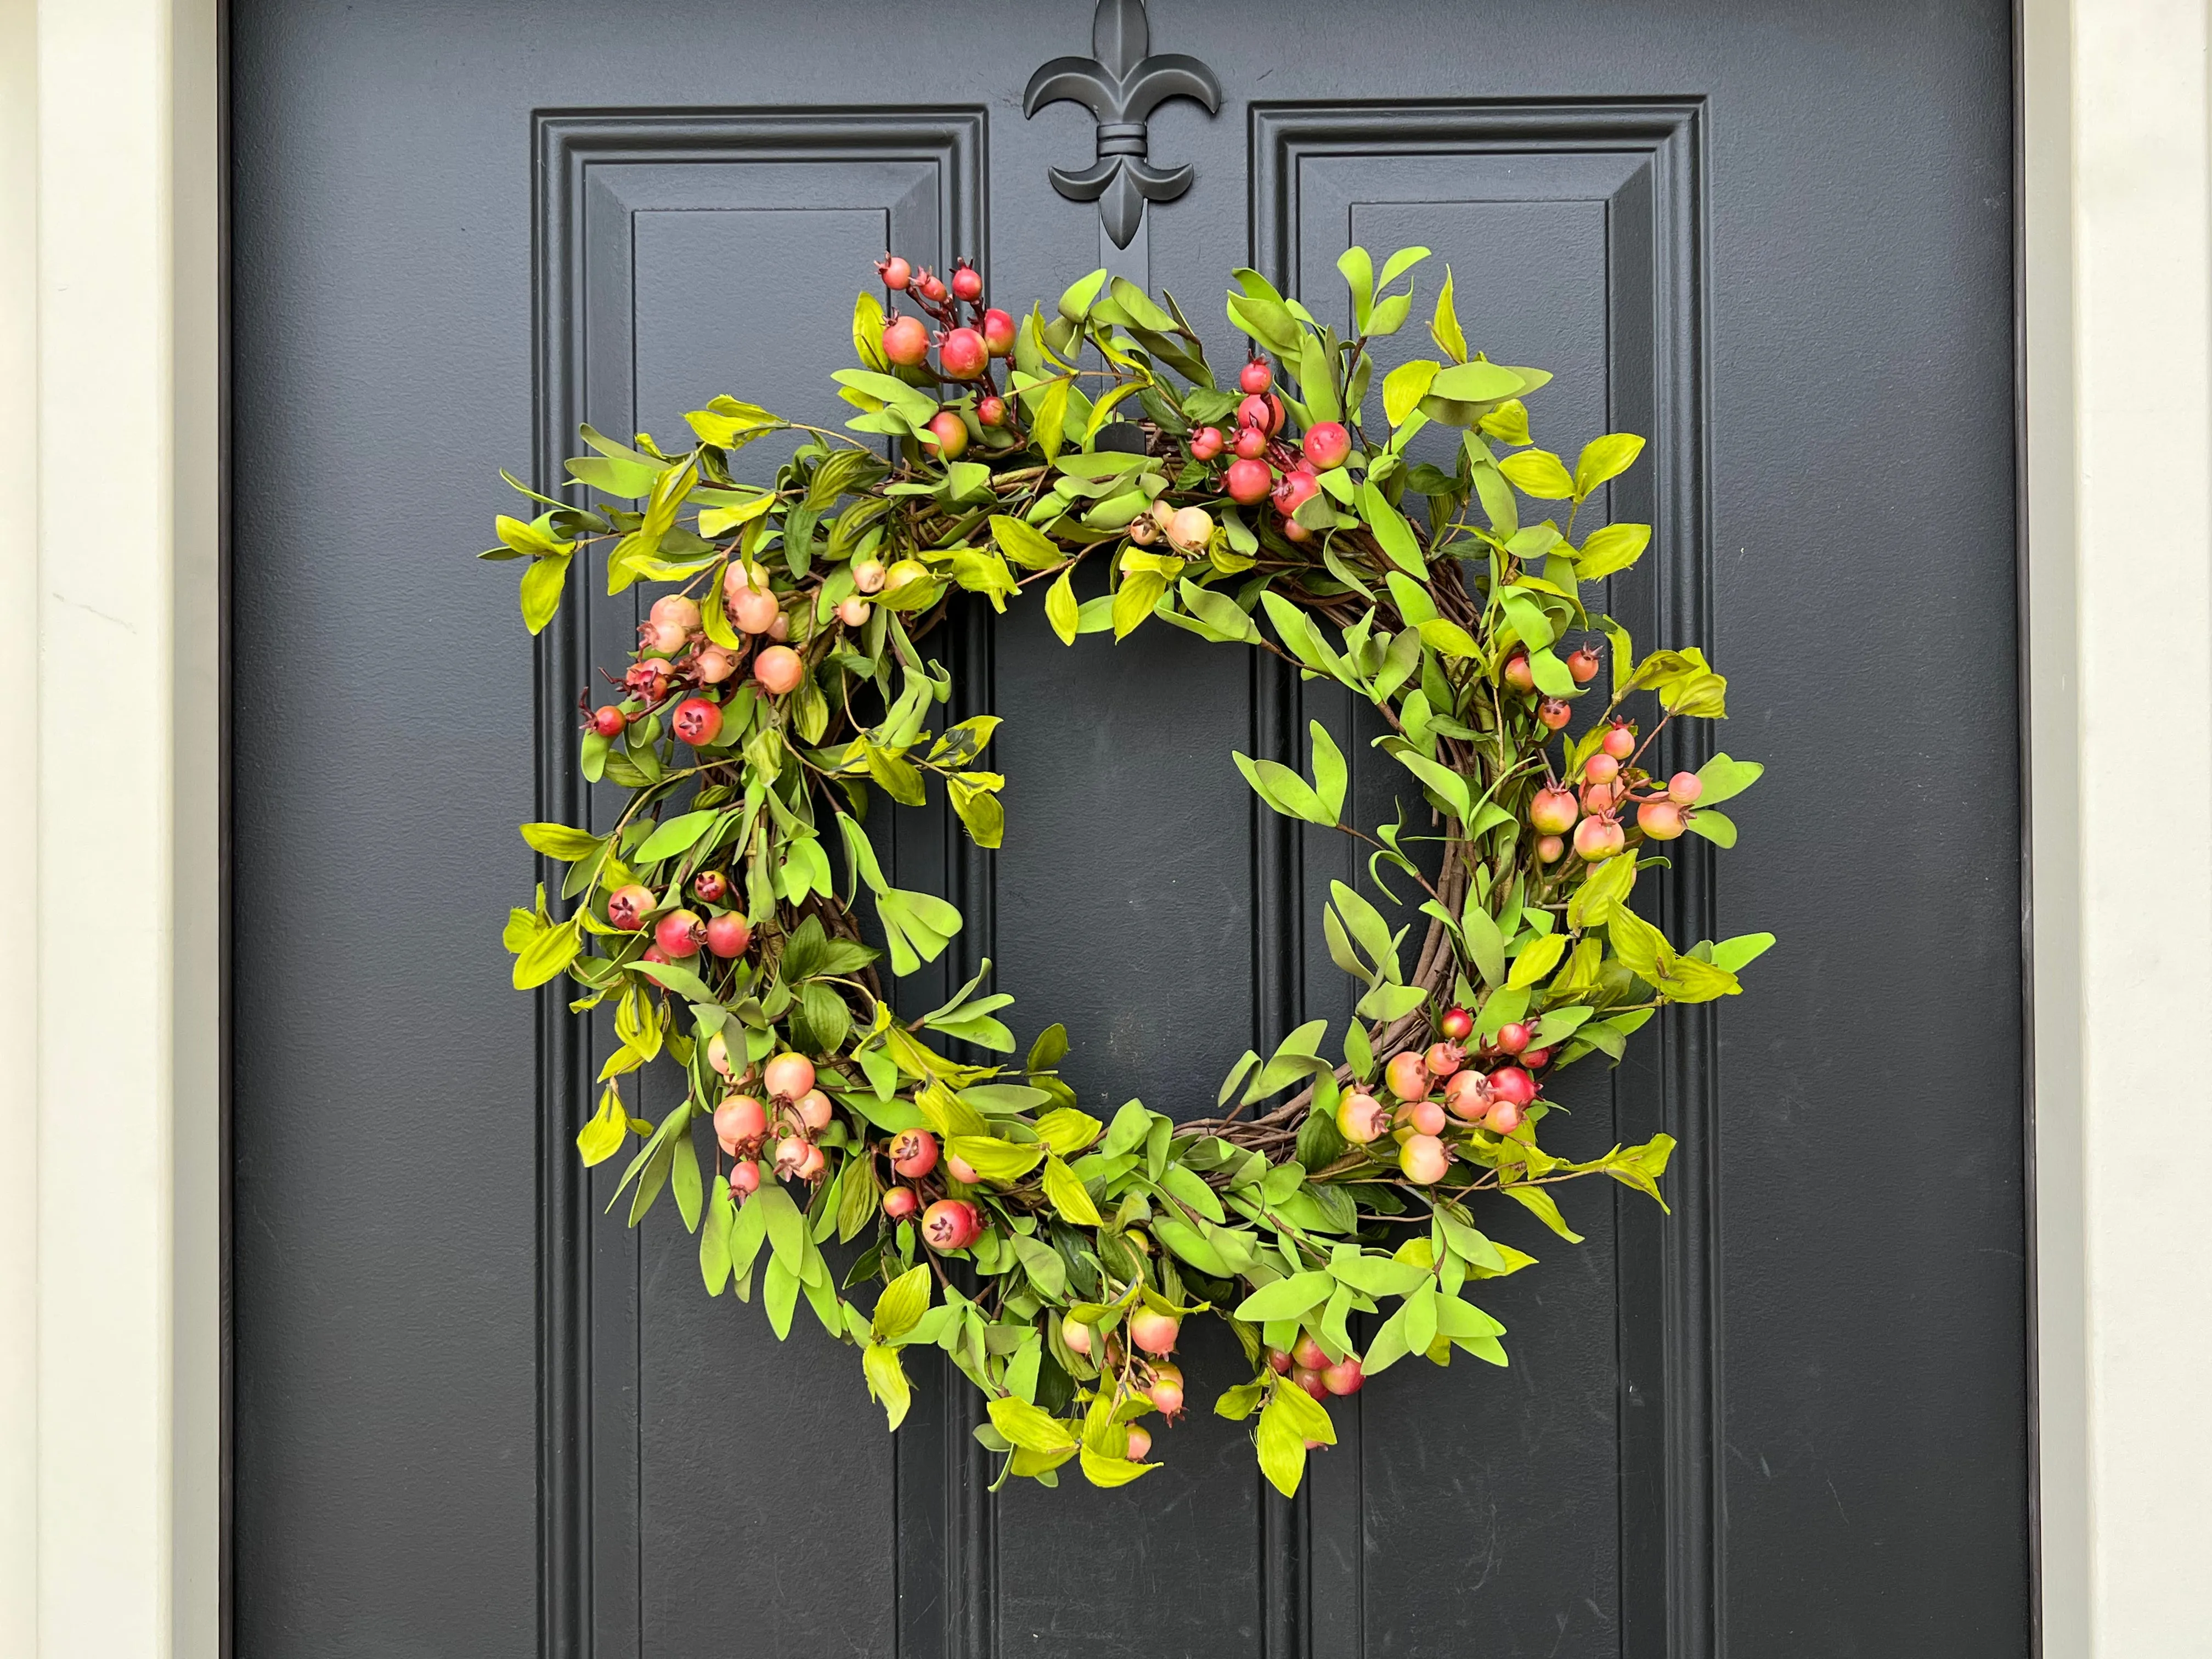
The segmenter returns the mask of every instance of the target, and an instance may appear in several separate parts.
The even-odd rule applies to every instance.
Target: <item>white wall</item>
[[[2175,1659],[2212,1652],[2200,1581],[2212,1533],[2212,1213],[2198,1166],[2212,1091],[2200,1045],[2212,1031],[2212,215],[2208,215],[2207,15],[2203,0],[2050,0],[2027,8],[2028,324],[2037,1097],[2038,1243],[2046,1654]]]
[[[9,946],[0,953],[0,1057],[16,1088],[0,1154],[0,1654],[33,1659],[214,1654],[216,1504],[216,324],[215,0],[0,0],[0,866],[15,876]],[[2199,1050],[2212,1016],[2212,239],[2205,0],[2023,0],[2028,622],[2044,1652],[2052,1659],[2180,1659],[2212,1653],[2199,1565],[2212,1540],[2212,1212],[2197,1150],[2212,1096]],[[112,943],[81,925],[92,902],[118,917]],[[128,668],[120,740],[109,667]]]
[[[0,1048],[10,1083],[0,1177],[0,1653],[32,1659],[214,1655],[217,1556],[216,757],[216,84],[214,0],[0,0],[0,867],[9,872],[7,948],[0,952]]]

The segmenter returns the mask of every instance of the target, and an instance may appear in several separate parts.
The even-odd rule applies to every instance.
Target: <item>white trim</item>
[[[13,510],[0,554],[0,651],[10,714],[0,726],[0,853],[12,878],[10,950],[0,955],[0,1030],[17,1093],[0,1207],[0,1650],[27,1657],[216,1654],[218,1418],[217,775],[217,5],[209,0],[0,0],[0,125],[7,147],[0,197],[0,481]]]
[[[0,497],[15,505],[0,564],[0,866],[16,874],[10,951],[0,953],[0,1055],[35,1097],[15,1113],[0,1181],[0,1651],[32,1659],[214,1654],[216,1645],[217,1216],[217,228],[216,0],[0,0]],[[2196,1152],[2211,1092],[2195,1049],[2212,1003],[2212,808],[2203,730],[2212,708],[2212,219],[2205,0],[2022,0],[2027,665],[2033,886],[2041,1587],[2045,1659],[2212,1654],[2195,1578],[2212,1530],[2212,1420],[2200,1401],[2212,1364],[2212,1238]],[[137,710],[89,695],[118,662],[144,671]],[[121,913],[112,943],[80,925],[91,896]]]

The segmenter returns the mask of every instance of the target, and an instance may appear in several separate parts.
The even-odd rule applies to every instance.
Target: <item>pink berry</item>
[[[696,954],[707,938],[705,925],[694,912],[679,909],[662,916],[655,925],[654,941],[672,959],[682,960]]]
[[[981,299],[983,290],[983,283],[979,272],[963,260],[957,262],[950,285],[951,293],[960,300],[971,303]]]
[[[902,258],[889,255],[877,262],[877,269],[884,286],[894,290],[906,290],[912,277],[912,269],[909,262]]]
[[[893,1168],[900,1176],[912,1179],[925,1176],[936,1168],[940,1152],[936,1137],[927,1130],[916,1128],[901,1132],[890,1144],[890,1155]]]
[[[881,344],[884,357],[891,363],[903,367],[916,367],[927,360],[929,345],[928,330],[919,318],[899,317],[889,323],[884,331]]]
[[[833,1104],[829,1097],[819,1089],[810,1089],[795,1101],[794,1108],[801,1122],[809,1131],[818,1132],[828,1127],[834,1114]]]
[[[1146,1308],[1139,1310],[1130,1318],[1128,1329],[1131,1341],[1137,1348],[1148,1354],[1164,1357],[1174,1351],[1179,1332],[1179,1321],[1174,1316]]]
[[[1643,802],[1638,810],[1638,825],[1646,837],[1656,841],[1669,841],[1683,835],[1687,826],[1682,808],[1669,798]]]
[[[910,1188],[895,1187],[885,1190],[882,1195],[881,1206],[884,1214],[894,1220],[904,1219],[915,1214],[920,1206],[918,1197]]]
[[[1617,760],[1626,761],[1636,753],[1637,739],[1634,729],[1625,722],[1616,720],[1607,732],[1601,744],[1603,752]]]
[[[745,1096],[732,1095],[725,1098],[714,1114],[713,1123],[719,1144],[726,1155],[733,1156],[756,1149],[767,1131],[767,1116],[759,1101]]]
[[[1303,440],[1303,451],[1307,459],[1318,470],[1327,471],[1341,465],[1349,455],[1351,442],[1347,428],[1338,422],[1322,422],[1308,431]]]
[[[1079,1321],[1071,1314],[1061,1317],[1060,1334],[1063,1343],[1072,1352],[1088,1358],[1093,1352],[1093,1328]]]
[[[1013,351],[1017,337],[1017,325],[1014,319],[1006,312],[995,308],[986,311],[980,328],[990,356],[1001,358],[1010,356]]]
[[[731,1170],[728,1179],[728,1187],[733,1201],[740,1202],[758,1188],[762,1177],[758,1162],[748,1159],[735,1164]]]
[[[1272,366],[1265,359],[1255,358],[1243,367],[1239,374],[1239,388],[1247,394],[1264,394],[1271,389],[1273,383]]]
[[[1525,1107],[1535,1099],[1536,1087],[1533,1077],[1525,1070],[1516,1066],[1506,1066],[1490,1073],[1489,1085],[1492,1093]]]
[[[989,362],[989,353],[983,336],[973,328],[959,327],[945,331],[938,343],[939,360],[944,374],[951,379],[964,381],[981,377]]]
[[[1449,1155],[1443,1141],[1433,1135],[1418,1133],[1407,1138],[1401,1147],[1400,1164],[1401,1170],[1408,1180],[1421,1185],[1432,1184],[1442,1179],[1449,1169]]]
[[[607,917],[611,925],[623,931],[635,931],[642,926],[644,918],[654,906],[655,899],[650,890],[641,884],[632,884],[618,889],[610,896],[607,903]]]
[[[804,662],[797,652],[786,646],[773,645],[762,651],[755,661],[753,672],[756,682],[769,694],[778,696],[787,694],[798,685],[805,672]]]
[[[1346,1358],[1325,1368],[1321,1375],[1324,1386],[1329,1394],[1340,1397],[1358,1393],[1364,1384],[1364,1375],[1360,1361],[1355,1357],[1348,1355]]]
[[[1371,1143],[1388,1132],[1390,1115],[1373,1096],[1361,1091],[1344,1095],[1338,1107],[1336,1120],[1340,1132],[1348,1142],[1363,1145]]]
[[[1669,799],[1680,805],[1687,806],[1695,803],[1703,793],[1702,780],[1698,775],[1686,771],[1674,774],[1668,781],[1667,793]]]
[[[1425,1097],[1430,1088],[1429,1074],[1421,1054],[1412,1051],[1405,1051],[1393,1056],[1386,1067],[1385,1080],[1391,1092],[1401,1101],[1417,1100]]]
[[[1213,459],[1222,453],[1224,447],[1224,434],[1218,428],[1208,426],[1198,429],[1191,437],[1190,452],[1194,458],[1202,461]]]

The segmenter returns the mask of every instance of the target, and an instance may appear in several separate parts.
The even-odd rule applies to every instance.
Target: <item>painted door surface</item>
[[[1264,1488],[1243,1427],[1206,1409],[1236,1379],[1225,1338],[1192,1356],[1199,1409],[1163,1439],[1169,1468],[1116,1492],[986,1492],[971,1393],[932,1378],[895,1439],[849,1352],[805,1323],[779,1346],[757,1309],[702,1295],[691,1242],[665,1213],[635,1233],[603,1214],[613,1165],[586,1177],[571,1145],[605,1036],[507,987],[505,908],[535,878],[517,823],[588,810],[568,769],[575,698],[623,644],[628,598],[534,652],[516,623],[511,568],[471,562],[503,494],[501,465],[549,485],[583,421],[681,435],[680,411],[726,391],[825,424],[854,293],[886,245],[939,264],[972,253],[1000,302],[1047,301],[1102,258],[1101,204],[1068,198],[1094,152],[1094,115],[1022,92],[1045,61],[1092,52],[1091,0],[233,0],[237,1652],[275,1656],[1947,1656],[2022,1652],[2029,1627],[2014,574],[2009,9],[1984,1],[1369,6],[1153,0],[1154,52],[1188,55],[1218,79],[1218,112],[1188,97],[1150,119],[1149,166],[1192,181],[1149,206],[1115,268],[1173,293],[1231,349],[1218,292],[1249,262],[1317,308],[1342,308],[1336,253],[1423,243],[1422,307],[1450,268],[1474,345],[1558,374],[1538,412],[1563,447],[1629,428],[1654,440],[1614,515],[1658,527],[1609,604],[1644,642],[1702,643],[1731,677],[1731,722],[1709,741],[1770,767],[1729,856],[1687,850],[1662,897],[1678,938],[1771,928],[1783,940],[1723,1008],[1669,1012],[1625,1066],[1575,1079],[1566,1146],[1601,1149],[1667,1129],[1670,1217],[1625,1190],[1573,1190],[1571,1249],[1523,1215],[1493,1231],[1543,1259],[1489,1304],[1512,1332],[1504,1370],[1404,1365],[1340,1411],[1343,1438],[1293,1504]],[[1347,1007],[1316,926],[1317,893],[1352,865],[1261,819],[1231,750],[1279,753],[1310,716],[1350,723],[1319,688],[1164,629],[1064,650],[1034,606],[943,640],[961,702],[1005,719],[1006,846],[988,858],[908,813],[892,836],[902,883],[951,893],[971,934],[902,994],[909,1012],[983,956],[1024,1037],[1066,1023],[1085,1104],[1194,1114],[1243,1048]],[[1356,773],[1364,811],[1380,813],[1389,780]]]

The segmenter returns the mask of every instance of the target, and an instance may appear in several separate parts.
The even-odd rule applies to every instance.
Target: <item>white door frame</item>
[[[221,1620],[221,943],[222,258],[220,0],[0,0],[0,497],[11,506],[0,573],[0,867],[15,872],[13,949],[0,954],[0,1049],[17,1088],[0,1166],[0,1651],[29,1659],[216,1659]],[[2206,0],[2021,0],[2020,14],[2023,610],[2031,974],[2037,1494],[2041,1650],[2050,1659],[2212,1656],[2197,1575],[2211,1534],[2212,1236],[2197,1150],[2212,1092],[2194,1045],[2212,1018],[2212,210]]]

